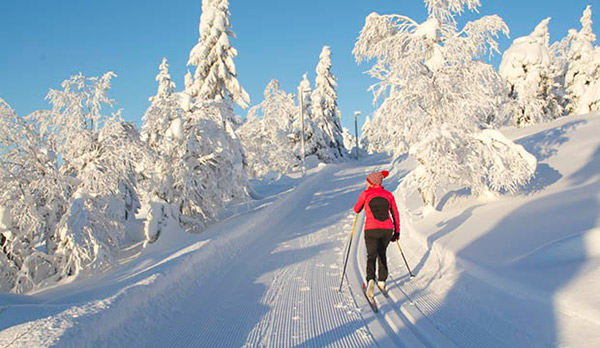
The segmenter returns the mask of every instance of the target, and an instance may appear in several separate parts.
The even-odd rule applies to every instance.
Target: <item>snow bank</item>
[[[470,293],[485,308],[523,318],[511,324],[496,318],[493,324],[499,332],[504,325],[514,331],[504,338],[506,344],[515,346],[532,345],[599,346],[600,298],[594,295],[600,292],[600,218],[600,138],[596,137],[600,130],[600,118],[597,113],[574,117],[565,117],[550,123],[540,124],[523,129],[505,129],[503,134],[517,142],[517,150],[524,149],[536,157],[529,159],[531,164],[538,162],[535,178],[516,195],[505,195],[491,200],[486,197],[476,198],[461,190],[446,192],[435,210],[426,215],[422,212],[421,203],[413,194],[401,202],[406,249],[422,257],[416,271],[430,283],[421,295],[439,298],[441,292],[448,302],[466,294],[461,289],[486,288],[485,293]],[[405,163],[405,171],[415,164]],[[481,318],[497,316],[490,313]],[[413,257],[413,263],[420,260]],[[431,316],[441,317],[440,313]]]

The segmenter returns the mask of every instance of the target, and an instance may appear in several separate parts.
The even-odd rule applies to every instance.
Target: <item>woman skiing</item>
[[[399,213],[393,195],[382,186],[382,180],[390,174],[386,171],[380,172],[373,172],[366,177],[366,190],[363,191],[354,206],[354,212],[358,214],[364,207],[366,219],[364,228],[367,253],[367,261],[366,274],[367,288],[366,293],[369,298],[373,298],[376,275],[375,268],[376,261],[378,261],[378,280],[377,285],[385,292],[385,282],[388,276],[388,271],[386,255],[386,250],[389,243],[399,239],[400,231]]]

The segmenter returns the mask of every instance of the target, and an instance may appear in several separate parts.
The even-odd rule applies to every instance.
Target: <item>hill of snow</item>
[[[584,347],[600,346],[600,263],[600,136],[600,114],[588,114],[521,129],[507,129],[503,132],[538,158],[537,175],[521,195],[475,198],[458,189],[443,196],[435,211],[424,212],[417,194],[402,198],[397,185],[414,165],[409,159],[400,162],[385,183],[387,189],[396,190],[402,218],[401,246],[416,277],[410,280],[396,244],[388,246],[390,299],[377,294],[380,312],[374,315],[359,289],[364,275],[365,252],[360,214],[342,289],[339,293],[341,270],[354,219],[351,207],[364,187],[364,178],[369,172],[390,168],[390,157],[376,155],[346,163],[313,168],[305,178],[283,176],[276,181],[254,183],[258,200],[230,208],[236,213],[198,235],[191,235],[172,229],[138,257],[124,261],[122,267],[100,276],[27,295],[0,294],[0,346],[18,347],[57,346],[260,346],[349,347],[378,346],[441,347],[571,346]]]
[[[460,191],[451,192],[442,199],[435,212],[421,217],[415,197],[409,197],[404,210],[404,220],[406,248],[419,256],[413,256],[415,271],[420,274],[415,290],[421,298],[430,294],[448,308],[436,309],[439,313],[428,313],[429,318],[446,325],[487,330],[496,337],[498,345],[523,346],[566,346],[589,347],[600,345],[600,298],[596,295],[600,289],[600,137],[600,120],[598,113],[581,116],[565,117],[553,122],[520,129],[508,129],[503,132],[538,158],[538,168],[535,177],[521,196],[475,199]],[[463,346],[479,334],[470,331],[458,345]],[[445,313],[453,313],[454,318],[444,317]],[[482,347],[489,342],[479,342]]]

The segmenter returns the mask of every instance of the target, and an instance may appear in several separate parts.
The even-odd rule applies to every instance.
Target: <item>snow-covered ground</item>
[[[400,196],[402,221],[401,245],[416,277],[410,280],[396,244],[389,247],[390,279],[390,300],[377,293],[380,313],[374,315],[359,289],[364,273],[365,253],[361,230],[362,214],[358,221],[342,291],[338,292],[343,260],[355,216],[350,209],[364,186],[364,178],[369,172],[390,168],[390,158],[380,154],[342,164],[313,168],[304,179],[285,177],[270,184],[256,182],[255,191],[262,199],[232,208],[236,213],[196,236],[173,229],[139,256],[103,276],[67,284],[26,296],[0,295],[0,347],[70,346],[211,347],[265,346],[340,347],[380,346],[483,347],[549,346],[600,347],[600,198],[600,119],[597,113],[504,132],[539,158],[537,175],[522,194],[515,196],[473,198],[458,190],[442,196],[435,211],[423,213],[418,195]],[[394,190],[413,164],[405,159],[385,182],[386,188]]]

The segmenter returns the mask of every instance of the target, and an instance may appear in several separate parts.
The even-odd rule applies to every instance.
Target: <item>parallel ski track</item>
[[[247,346],[295,347],[299,346],[316,347],[330,346],[335,347],[366,347],[373,344],[372,339],[365,330],[361,328],[362,324],[358,315],[351,310],[347,304],[349,296],[346,292],[339,294],[337,290],[340,269],[336,263],[342,251],[338,246],[335,253],[323,252],[312,258],[278,270],[262,302],[270,304],[271,309],[267,315],[255,328],[249,336]],[[336,244],[344,233],[331,232],[343,230],[342,226],[334,226],[297,239],[287,244],[285,248],[310,248],[326,239],[334,239]]]
[[[342,264],[354,215],[350,214],[335,221],[329,216],[321,216],[320,207],[330,205],[341,199],[348,200],[357,189],[358,177],[363,180],[365,167],[350,168],[346,164],[325,169],[304,181],[294,190],[287,192],[244,225],[224,222],[220,229],[232,228],[229,234],[217,235],[201,252],[189,256],[181,266],[169,273],[152,275],[152,280],[123,293],[117,300],[103,304],[102,311],[88,311],[86,315],[93,317],[68,331],[58,343],[62,346],[105,346],[112,342],[116,345],[169,347],[228,346],[271,347],[361,347],[377,346],[432,347],[504,347],[502,336],[524,335],[508,331],[513,327],[501,322],[489,323],[484,320],[498,320],[497,316],[473,318],[468,315],[469,307],[482,311],[463,289],[457,289],[450,299],[427,291],[428,280],[410,279],[399,254],[391,244],[388,253],[390,276],[388,280],[389,299],[377,291],[378,315],[372,311],[362,293],[361,284],[365,277],[365,250],[362,229],[362,213],[357,223],[342,293],[338,292]],[[14,340],[13,346],[26,346],[25,336],[58,324],[39,320]],[[128,323],[145,323],[150,330],[142,335],[122,327]],[[331,191],[331,180],[352,182]],[[85,341],[80,332],[94,330],[93,341]],[[334,178],[336,171],[346,176]],[[313,223],[327,218],[327,223]],[[293,235],[281,237],[282,231]]]
[[[378,334],[377,337],[387,337],[386,342],[377,341],[378,345],[383,347],[387,346],[418,347],[424,346],[421,339],[417,336],[412,324],[401,312],[397,311],[395,303],[390,306],[389,300],[383,297],[382,293],[376,293],[376,297],[379,307],[379,313],[374,313],[367,302],[362,295],[360,287],[366,276],[364,269],[366,262],[366,249],[364,246],[364,240],[362,228],[364,217],[362,213],[359,217],[350,255],[354,255],[351,262],[352,268],[348,274],[348,286],[356,288],[356,292],[360,299],[358,302],[363,310],[363,316],[369,327]]]
[[[402,288],[409,280],[402,282],[395,278],[392,272],[392,256],[393,252],[391,244],[388,253],[388,263],[390,267],[390,275],[388,279],[388,287],[389,299],[376,290],[376,297],[379,307],[379,313],[373,315],[379,330],[384,330],[391,342],[377,342],[382,346],[387,346],[391,343],[396,346],[415,347],[455,347],[452,341],[439,332],[428,318],[426,314],[419,309],[408,295]],[[363,279],[365,279],[366,249],[364,245],[362,226],[362,221],[365,215],[361,213],[357,227],[357,231],[351,252],[353,256],[353,275],[349,275],[349,283],[353,286],[360,288]],[[366,299],[362,299],[366,310],[371,311]]]
[[[235,263],[219,270],[218,276],[225,284],[204,283],[194,284],[201,287],[188,293],[180,302],[186,302],[186,307],[180,309],[176,317],[187,318],[187,322],[165,329],[165,333],[158,335],[151,345],[168,347],[229,346],[264,347],[368,347],[375,345],[374,337],[369,332],[356,308],[353,295],[347,289],[341,293],[337,291],[339,285],[343,247],[352,215],[337,221],[332,225],[322,224],[318,229],[320,219],[311,215],[320,212],[319,207],[333,204],[336,195],[348,194],[345,189],[338,192],[327,192],[332,186],[328,181],[334,179],[333,172],[348,166],[342,165],[334,168],[327,168],[306,181],[297,189],[288,193],[273,205],[281,207],[272,212],[273,218],[252,224],[263,230],[260,240],[249,244],[235,257]],[[214,293],[214,298],[207,304],[207,295],[194,300],[193,292],[200,294]],[[248,295],[241,293],[237,289],[247,289],[250,282],[257,286],[249,288],[257,291]],[[260,300],[256,302],[256,292],[262,293]],[[239,269],[244,269],[248,275],[240,274]],[[252,275],[260,275],[257,279],[251,279]],[[259,216],[266,216],[267,212],[262,212]],[[265,268],[274,270],[265,273]]]

